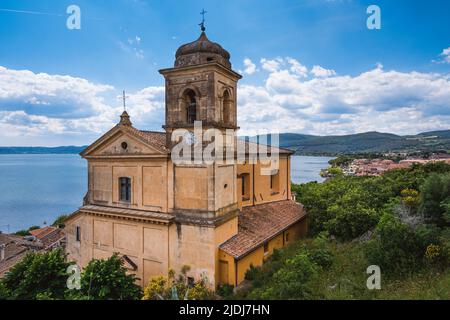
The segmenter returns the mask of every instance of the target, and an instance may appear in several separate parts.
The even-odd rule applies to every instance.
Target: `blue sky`
[[[450,6],[448,1],[413,1],[299,0],[295,1],[241,0],[214,1],[74,0],[0,0],[0,145],[37,145],[88,144],[115,123],[121,110],[116,96],[125,88],[130,96],[130,112],[136,126],[143,129],[161,130],[164,108],[164,81],[158,70],[173,65],[175,51],[181,44],[195,40],[199,34],[200,10],[205,7],[207,34],[210,39],[219,43],[231,53],[233,68],[244,75],[239,88],[239,119],[243,134],[252,134],[262,130],[316,134],[343,134],[374,130],[405,134],[437,129],[450,129],[450,20],[447,16]],[[366,8],[373,3],[381,8],[382,30],[369,30],[366,26]],[[81,30],[66,29],[66,8],[73,3],[81,8]]]

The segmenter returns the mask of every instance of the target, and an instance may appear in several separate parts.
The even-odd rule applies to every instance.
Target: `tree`
[[[108,259],[104,260],[95,259],[90,261],[88,265],[83,270],[81,277],[81,291],[73,293],[73,298],[78,299],[101,300],[136,300],[141,298],[141,288],[136,283],[136,279],[135,275],[127,274],[127,269],[125,268],[123,259],[118,256],[118,254],[115,254]]]
[[[417,271],[422,266],[425,249],[419,238],[411,227],[401,222],[401,220],[389,213],[384,213],[376,229],[376,237],[369,242],[365,249],[366,256],[370,263],[381,266],[379,267],[389,274],[402,274]]]
[[[313,298],[313,292],[311,282],[317,279],[319,267],[309,259],[307,252],[300,252],[290,259],[286,260],[284,267],[275,272],[271,282],[253,290],[250,294],[249,297],[253,299],[304,299]]]
[[[37,299],[45,293],[45,296],[54,299],[64,299],[66,289],[66,283],[68,275],[66,274],[67,267],[71,264],[66,261],[66,256],[61,249],[43,253],[31,253],[25,256],[23,260],[13,267],[5,276],[3,280],[3,284],[12,299],[27,300],[33,300]]]
[[[68,215],[63,214],[59,216],[55,219],[55,220],[52,225],[54,227],[60,227],[64,226],[64,224],[68,217]]]
[[[402,201],[403,203],[408,210],[409,214],[412,214],[416,212],[418,207],[420,203],[420,196],[418,191],[414,189],[404,189],[401,191]]]
[[[40,227],[38,226],[33,226],[28,229],[26,230],[20,230],[15,233],[15,235],[22,236],[26,236],[30,235],[30,231],[38,229],[40,229]]]
[[[424,182],[421,188],[421,202],[419,210],[423,213],[425,217],[429,218],[432,222],[442,226],[446,225],[446,221],[447,204],[450,203],[450,174],[442,174],[432,173]]]
[[[0,281],[0,301],[9,299],[10,298],[10,294],[4,285],[2,281]]]

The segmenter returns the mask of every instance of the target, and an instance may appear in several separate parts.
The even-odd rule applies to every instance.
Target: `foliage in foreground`
[[[91,260],[82,273],[81,278],[81,290],[73,297],[79,299],[102,300],[138,300],[141,296],[141,289],[136,283],[136,277],[131,274],[127,274],[127,270],[124,266],[124,261],[116,253],[108,259],[104,260],[99,260],[97,259]]]
[[[8,298],[12,299],[29,300],[33,300],[38,299],[44,295],[49,298],[56,299],[63,299],[65,295],[67,275],[66,270],[69,265],[62,250],[55,250],[44,254],[38,253],[31,253],[25,256],[25,258],[11,269],[2,280],[2,284],[8,293]]]
[[[127,274],[127,270],[123,265],[123,260],[116,254],[105,260],[92,260],[81,273],[81,290],[69,290],[67,286],[68,274],[67,269],[72,263],[67,261],[66,255],[59,249],[43,253],[30,253],[10,270],[0,282],[0,299],[23,300],[61,300],[66,299],[89,300],[124,300],[139,299],[141,295],[141,289],[135,282],[135,276]]]
[[[435,223],[442,227],[450,225],[450,165],[443,163],[431,163],[424,165],[415,165],[410,168],[389,171],[380,177],[337,177],[322,183],[311,183],[300,185],[293,185],[292,189],[297,195],[298,202],[303,203],[308,212],[310,221],[310,232],[313,237],[324,230],[339,239],[346,241],[354,239],[375,228],[384,212],[392,209],[392,204],[396,203],[403,206],[402,210],[419,214],[427,218],[429,223]],[[419,189],[420,191],[420,206],[415,202]]]
[[[206,278],[204,278],[190,284],[186,273],[188,272],[190,267],[186,266],[182,268],[180,275],[176,276],[174,271],[170,269],[168,277],[159,276],[151,279],[145,288],[142,300],[206,300],[215,299],[215,293],[208,288],[208,282]]]
[[[313,183],[292,187],[309,212],[311,236],[316,238],[304,240],[279,250],[261,267],[251,269],[245,277],[250,283],[233,298],[262,299],[447,299],[450,291],[450,226],[447,217],[450,207],[450,166],[442,163],[438,163],[387,172],[383,177],[336,177],[321,184]],[[366,286],[368,266],[375,264],[381,267],[382,277],[382,290],[368,290]]]

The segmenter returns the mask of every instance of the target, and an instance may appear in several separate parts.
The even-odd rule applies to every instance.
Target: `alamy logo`
[[[81,10],[79,6],[75,5],[71,5],[67,7],[66,13],[70,15],[67,19],[66,24],[67,28],[70,30],[80,30],[81,28]]]
[[[279,133],[262,134],[258,136],[257,142],[244,141],[237,138],[235,130],[229,129],[224,131],[212,128],[203,131],[202,121],[195,121],[193,132],[186,129],[177,129],[172,132],[171,139],[173,145],[171,156],[173,163],[177,165],[189,165],[236,164],[254,164],[258,162],[262,165],[260,169],[262,175],[272,175],[279,170]]]
[[[367,9],[366,13],[371,15],[367,18],[367,28],[370,30],[380,30],[381,28],[381,10],[379,6],[375,5],[370,5]]]
[[[69,290],[75,290],[73,289],[80,290],[81,288],[81,271],[77,264],[73,264],[75,265],[71,265],[67,268],[66,273],[70,275],[69,276],[66,283]]]
[[[381,270],[379,266],[375,265],[372,265],[367,268],[366,273],[371,275],[367,279],[366,285],[369,290],[373,290],[375,289],[380,290],[381,288]]]

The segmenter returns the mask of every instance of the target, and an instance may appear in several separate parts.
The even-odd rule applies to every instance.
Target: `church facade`
[[[260,265],[273,250],[282,247],[307,233],[307,224],[303,207],[292,199],[290,184],[290,159],[292,151],[269,146],[269,152],[277,155],[277,169],[267,174],[257,152],[259,145],[233,137],[227,140],[235,150],[244,150],[245,161],[186,162],[179,163],[173,158],[177,140],[173,137],[180,131],[194,134],[194,127],[200,123],[202,132],[213,129],[220,134],[237,133],[237,84],[241,76],[232,70],[229,53],[218,44],[210,41],[203,31],[198,40],[179,47],[173,68],[159,70],[165,79],[166,101],[164,132],[143,131],[135,128],[127,112],[123,113],[119,123],[80,154],[88,161],[88,190],[82,207],[66,221],[67,253],[82,268],[93,259],[107,258],[117,251],[122,257],[130,273],[135,273],[144,287],[153,276],[166,275],[171,268],[177,272],[189,265],[188,277],[194,279],[205,278],[213,288],[220,284],[239,285],[249,267]],[[198,143],[194,140],[189,145],[194,148]],[[232,155],[237,159],[237,152]]]

